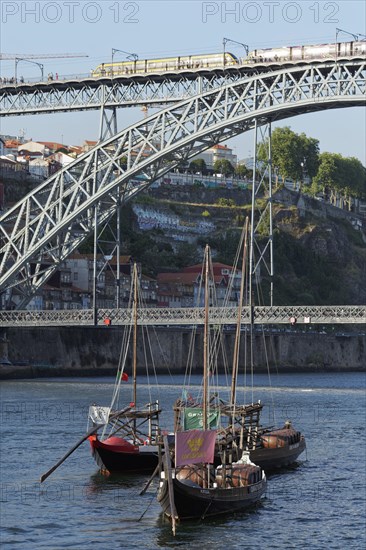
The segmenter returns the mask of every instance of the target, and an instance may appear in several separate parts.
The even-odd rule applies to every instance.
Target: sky
[[[0,47],[2,53],[31,54],[84,54],[89,57],[36,60],[44,65],[44,73],[57,72],[60,78],[65,75],[85,74],[102,62],[111,60],[112,48],[136,54],[143,58],[223,51],[223,37],[249,45],[250,50],[257,48],[335,42],[337,29],[341,29],[337,40],[348,41],[352,39],[349,33],[366,35],[366,4],[365,0],[309,1],[305,0],[289,1],[275,0],[231,2],[190,0],[130,1],[106,0],[101,1],[65,0],[27,1],[1,0]],[[276,126],[290,126],[293,131],[318,139],[321,150],[359,158],[366,166],[366,110],[362,107],[326,111],[294,117],[280,122]],[[80,144],[85,140],[98,139],[99,112],[93,111],[58,114],[10,117],[0,120],[0,133],[14,135],[44,141],[58,141],[67,145]],[[228,143],[240,159],[250,156],[253,150],[253,132],[247,132]],[[143,117],[141,109],[118,109],[118,129],[122,129]],[[38,77],[41,71],[37,65],[19,61],[18,71],[25,79]],[[14,73],[14,61],[0,61],[1,76],[11,77]],[[238,56],[244,56],[244,47],[229,42],[225,48]],[[123,59],[123,54],[117,53],[114,60]]]

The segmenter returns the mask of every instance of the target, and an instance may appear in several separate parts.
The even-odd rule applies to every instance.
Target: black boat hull
[[[158,450],[156,446],[140,447],[138,452],[131,453],[127,452],[119,452],[109,449],[104,446],[93,445],[91,441],[92,447],[92,453],[95,460],[99,467],[112,473],[135,472],[152,473],[158,464]],[[250,460],[265,471],[270,471],[289,466],[295,462],[299,456],[306,448],[305,438],[301,438],[300,441],[294,444],[276,448],[258,448],[250,452]]]
[[[268,471],[289,466],[295,462],[299,456],[306,448],[305,439],[302,437],[299,442],[292,444],[287,444],[283,447],[271,448],[262,448],[260,447],[250,452],[250,460],[262,468],[263,470]]]
[[[214,488],[206,489],[182,482],[176,479],[172,480],[174,496],[174,502],[179,520],[203,519],[207,517],[210,517],[243,511],[255,505],[264,493],[266,489],[266,480],[265,478],[256,484],[244,487],[234,487],[230,489],[220,488]],[[158,500],[166,516],[171,518],[172,514],[170,504],[168,484],[167,480],[162,480],[158,494]]]

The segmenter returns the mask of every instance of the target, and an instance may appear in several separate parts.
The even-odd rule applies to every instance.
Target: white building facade
[[[208,169],[213,169],[214,165],[217,160],[228,160],[232,165],[235,168],[237,164],[237,155],[233,153],[233,150],[227,146],[218,144],[210,148],[196,156],[191,159],[191,161],[198,159],[203,159],[205,162]]]

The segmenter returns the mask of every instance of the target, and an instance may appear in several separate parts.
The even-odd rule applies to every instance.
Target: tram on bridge
[[[325,44],[293,46],[251,50],[246,58],[239,58],[230,52],[171,57],[121,61],[111,63],[107,62],[98,65],[92,72],[91,76],[97,78],[123,75],[128,74],[145,74],[157,71],[161,72],[175,70],[192,70],[236,67],[241,65],[268,64],[278,63],[282,65],[287,62],[294,63],[298,62],[339,58],[346,58],[366,55],[366,40],[361,41],[341,42]]]

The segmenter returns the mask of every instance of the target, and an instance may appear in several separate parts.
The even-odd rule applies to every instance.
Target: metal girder
[[[242,312],[241,323],[250,325],[252,319],[254,324],[294,324],[294,319],[297,324],[366,324],[366,306],[256,306],[252,308],[243,306]],[[119,309],[99,309],[94,319],[94,309],[82,310],[11,311],[0,311],[0,327],[69,326],[93,326],[96,319],[96,326],[105,326],[104,321],[109,318],[111,326],[120,326],[131,325],[133,321],[131,308]],[[146,326],[151,325],[177,326],[204,325],[205,308],[145,308],[138,311],[138,324]],[[236,325],[238,312],[236,307],[211,307],[209,311],[210,325]]]
[[[50,83],[30,83],[11,85],[4,85],[0,87],[0,116],[9,116],[29,114],[40,114],[71,111],[94,110],[103,107],[132,107],[144,105],[157,106],[172,103],[225,85],[230,82],[237,82],[245,77],[250,78],[255,74],[278,70],[278,64],[268,64],[251,66],[245,65],[234,67],[182,71],[147,75],[123,76],[97,79],[93,78],[75,79],[67,81],[54,81]],[[303,67],[313,67],[319,70],[337,64],[336,60],[328,61],[301,62]],[[290,67],[298,66],[288,62],[282,71],[288,71]],[[359,59],[347,63],[358,63]]]
[[[259,268],[264,267],[270,281],[270,305],[273,306],[273,276],[274,272],[273,251],[273,214],[272,191],[272,167],[271,144],[271,122],[265,124],[258,128],[257,120],[254,126],[254,147],[253,166],[252,189],[252,203],[251,212],[250,235],[249,272],[249,289],[248,304],[252,306],[254,302],[253,291],[253,281],[260,277]],[[260,142],[265,147],[267,138],[267,143],[266,160],[258,162],[257,148]],[[267,236],[262,243],[257,237],[260,224],[265,228],[265,233]],[[260,208],[257,199],[261,190],[266,199],[264,207]],[[258,222],[255,221],[255,210],[259,211]],[[258,139],[258,132],[260,136]]]
[[[41,88],[19,90],[17,94],[10,94],[5,90],[1,90],[0,97],[0,117],[29,114],[44,114],[56,112],[67,112],[99,109],[104,105],[108,107],[133,107],[146,104],[159,105],[177,101],[186,97],[197,94],[197,81],[191,82],[184,80],[173,84],[167,79],[163,82],[156,82],[152,81],[123,83],[98,83],[97,87],[86,83],[82,86],[75,87],[72,83],[68,86],[62,89],[45,90]]]
[[[65,258],[69,256],[92,231],[96,224],[95,206],[99,205],[97,223],[103,223],[113,215],[117,208],[116,189],[120,189],[121,204],[147,187],[156,179],[188,159],[215,144],[247,131],[257,121],[258,125],[313,111],[350,106],[365,106],[366,78],[366,62],[345,63],[300,67],[246,78],[175,104],[133,125],[97,146],[54,175],[25,197],[0,218],[0,292],[16,286],[24,296],[22,308]],[[138,174],[141,178],[138,183],[130,179]]]

